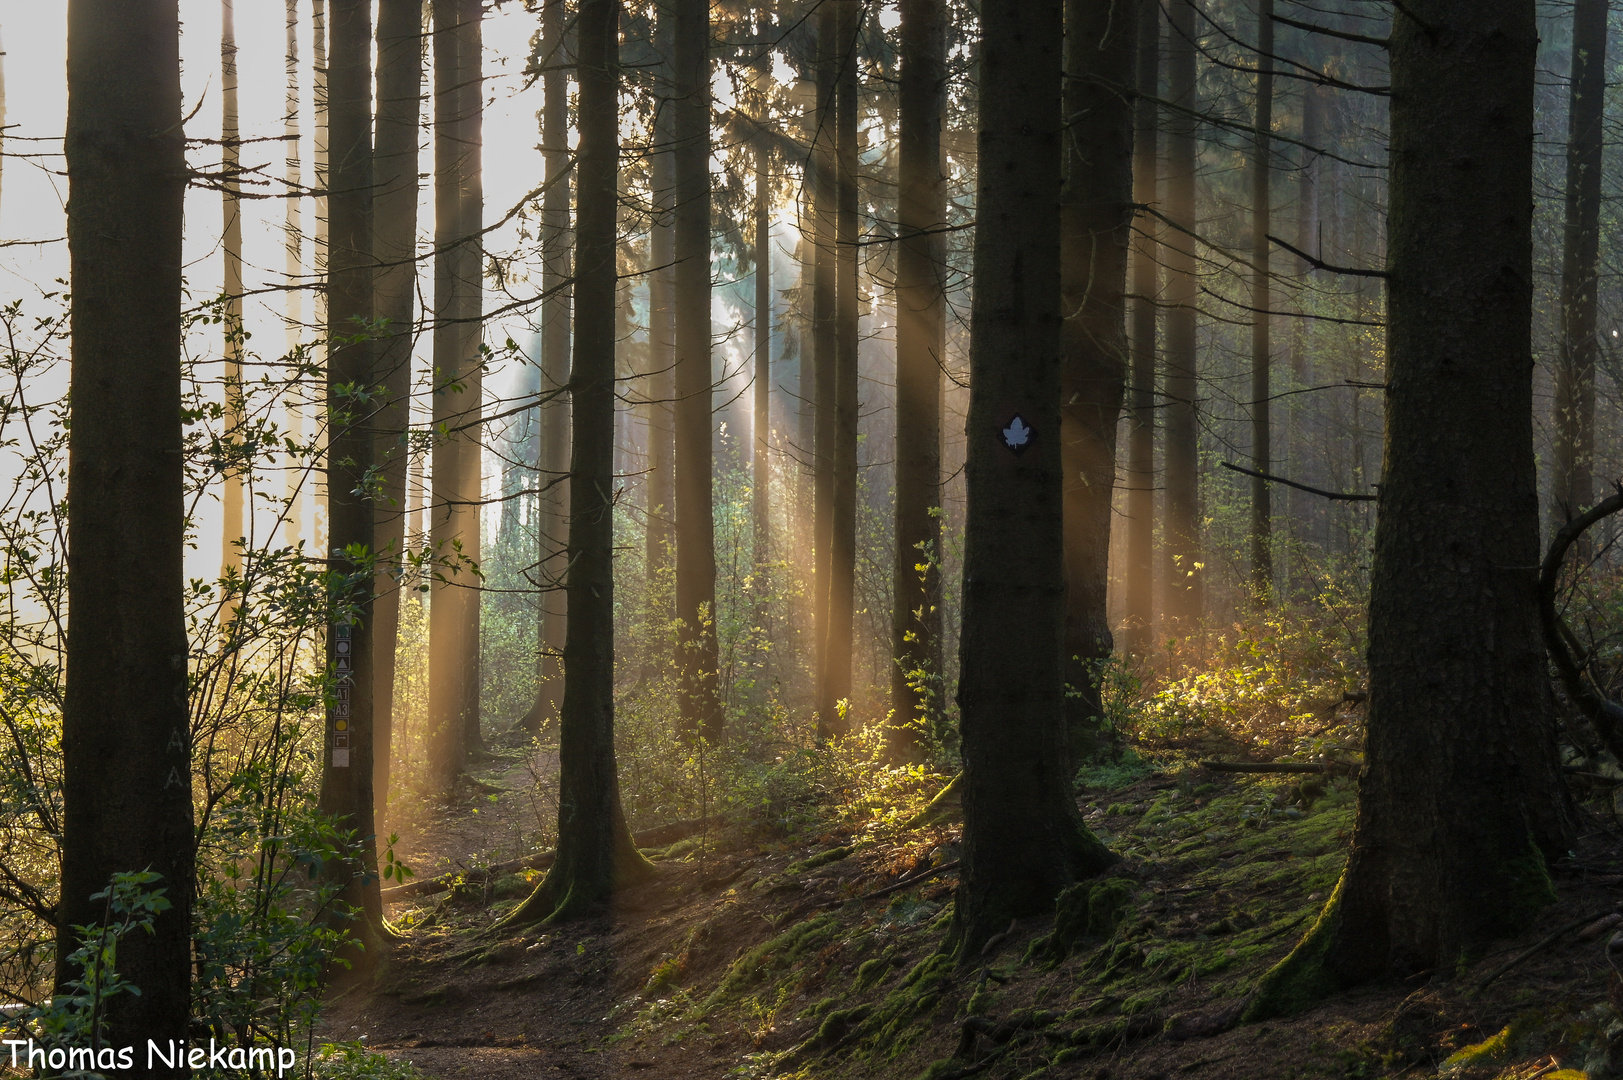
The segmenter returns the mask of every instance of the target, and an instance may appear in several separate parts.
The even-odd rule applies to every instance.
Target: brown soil
[[[1215,842],[1130,856],[1116,872],[1135,888],[1132,918],[1154,926],[1143,946],[1223,948],[1226,921],[1254,927],[1230,969],[1168,980],[1151,966],[1124,981],[1098,983],[1102,943],[1088,944],[1055,968],[1022,958],[1053,920],[1017,927],[993,954],[949,977],[892,1040],[877,1039],[856,1019],[830,1031],[830,1008],[902,1002],[904,976],[932,952],[956,879],[949,873],[887,897],[840,904],[956,856],[954,828],[932,828],[861,843],[849,857],[796,871],[790,865],[862,838],[840,833],[779,839],[739,830],[706,851],[661,859],[658,878],[625,892],[609,913],[562,927],[491,933],[489,928],[521,895],[512,885],[395,905],[390,916],[412,926],[382,964],[373,989],[336,1000],[326,1022],[330,1037],[357,1038],[436,1077],[722,1078],[918,1077],[930,1063],[966,1051],[935,1075],[1139,1080],[1434,1076],[1443,1058],[1522,1017],[1573,1017],[1607,998],[1606,932],[1585,940],[1570,932],[1476,995],[1471,992],[1484,975],[1564,923],[1619,903],[1623,844],[1611,823],[1596,817],[1575,858],[1557,867],[1558,901],[1527,934],[1447,983],[1378,986],[1350,994],[1288,1021],[1234,1027],[1248,985],[1291,948],[1322,899],[1321,878],[1335,863],[1281,823]],[[521,790],[446,814],[442,822],[401,841],[427,871],[521,854],[508,841],[535,818]],[[1137,850],[1147,807],[1181,804],[1190,813],[1283,790],[1254,780],[1186,774],[1181,794],[1159,777],[1084,801],[1090,824],[1120,849]],[[827,912],[835,920],[826,938],[707,1001],[748,951]],[[1536,1075],[1575,1034],[1511,1048],[1509,1059],[1455,1073],[1457,1080]],[[1011,1018],[1033,1007],[1067,1014],[1042,1031],[963,1038],[966,1017]],[[482,777],[517,789],[514,764],[504,761]],[[879,978],[859,987],[860,965],[883,957]],[[1108,1024],[1117,1026],[1091,1043],[1077,1035]],[[1080,1050],[1053,1064],[1067,1037]],[[1325,844],[1344,844],[1344,833],[1326,827]],[[650,981],[662,965],[670,985]]]

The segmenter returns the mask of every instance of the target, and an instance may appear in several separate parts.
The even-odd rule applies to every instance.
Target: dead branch
[[[1564,687],[1576,706],[1591,722],[1605,747],[1619,760],[1623,760],[1623,707],[1606,696],[1587,672],[1591,658],[1585,655],[1575,636],[1556,610],[1556,597],[1566,552],[1593,525],[1623,509],[1623,484],[1615,493],[1556,531],[1541,567],[1538,583],[1538,599],[1544,639],[1549,656]]]

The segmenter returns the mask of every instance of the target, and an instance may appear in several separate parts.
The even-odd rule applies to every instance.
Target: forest
[[[1623,272],[1623,64],[1607,0],[9,0],[0,5],[0,1077],[930,1080],[1617,1080],[1623,1068]]]

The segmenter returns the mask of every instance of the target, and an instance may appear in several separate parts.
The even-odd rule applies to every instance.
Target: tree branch
[[[1314,33],[1349,41],[1371,45],[1387,49],[1390,45],[1388,38],[1377,38],[1296,20],[1277,14],[1272,14],[1272,20],[1307,32]]]
[[[1324,490],[1247,468],[1228,462],[1221,462],[1222,467],[1237,472],[1287,486],[1332,500],[1341,501],[1349,501],[1372,502],[1378,499],[1377,495],[1354,493],[1340,493]]]
[[[1389,272],[1385,270],[1336,266],[1325,262],[1272,235],[1268,235],[1266,239],[1303,260],[1315,268],[1336,274],[1386,279],[1390,278]]]
[[[1593,525],[1623,509],[1623,482],[1616,492],[1580,516],[1570,520],[1555,533],[1541,567],[1538,583],[1538,600],[1545,644],[1551,660],[1564,687],[1575,704],[1593,724],[1606,749],[1623,761],[1623,707],[1606,696],[1585,673],[1590,658],[1576,655],[1581,651],[1574,636],[1556,609],[1555,599],[1566,551]]]

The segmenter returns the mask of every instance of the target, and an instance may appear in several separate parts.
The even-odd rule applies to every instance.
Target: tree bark
[[[836,268],[837,164],[836,147],[839,4],[827,3],[818,8],[816,59],[816,118],[811,157],[815,255],[813,271],[813,381],[814,385],[813,510],[815,682],[814,707],[816,737],[821,741],[835,732],[834,718],[823,709],[822,692],[827,670],[832,570],[834,447],[836,440],[836,313],[837,301]]]
[[[1125,329],[1126,272],[1133,213],[1133,94],[1138,24],[1136,5],[1102,5],[1086,0],[1066,0],[1064,113],[1069,123],[1062,156],[1065,179],[1060,219],[1062,292],[1061,455],[1064,484],[1066,733],[1075,764],[1107,746],[1111,735],[1103,719],[1099,669],[1115,648],[1107,604],[1110,540],[1116,470],[1116,434],[1123,400],[1128,348]]]
[[[676,25],[674,42],[675,266],[676,377],[675,446],[677,554],[676,579],[677,618],[682,622],[679,660],[681,718],[685,734],[715,743],[723,734],[723,716],[717,683],[719,663],[715,619],[715,569],[711,447],[712,419],[710,221],[710,115],[709,8],[706,0],[674,0]]]
[[[1194,0],[1170,0],[1168,46],[1169,98],[1180,109],[1169,112],[1164,122],[1168,149],[1166,168],[1167,215],[1172,225],[1163,233],[1164,263],[1167,272],[1164,373],[1164,471],[1165,497],[1164,546],[1167,557],[1164,573],[1164,616],[1181,633],[1190,633],[1202,617],[1203,582],[1198,493],[1198,396],[1196,301],[1196,246],[1192,234],[1196,226],[1196,123],[1192,116],[1198,109],[1196,81]]]
[[[618,3],[614,0],[580,0],[578,11],[579,148],[575,298],[575,345],[571,372],[572,450],[567,586],[569,594],[560,736],[560,779],[557,859],[544,881],[507,922],[558,921],[592,912],[611,896],[617,882],[650,869],[633,844],[619,798],[614,745],[614,603],[613,544],[618,132]]]
[[[470,495],[463,487],[468,471],[464,458],[478,454],[468,430],[461,427],[473,417],[477,407],[464,332],[459,320],[465,312],[462,249],[465,243],[461,185],[467,164],[463,138],[461,81],[465,78],[460,49],[461,0],[433,0],[434,191],[434,228],[433,421],[436,431],[431,471],[430,541],[437,559],[456,559],[466,551]],[[473,595],[468,568],[460,563],[433,584],[430,595],[429,721],[434,779],[439,795],[449,797],[466,768],[465,721],[466,684],[472,673],[465,668],[467,613]]]
[[[1597,270],[1604,128],[1608,0],[1577,0],[1574,7],[1573,40],[1571,60],[1563,257],[1560,290],[1560,338],[1556,365],[1551,516],[1557,524],[1584,511],[1594,500],[1595,369],[1599,351],[1596,327],[1598,281]]]
[[[762,605],[766,599],[764,569],[770,558],[770,430],[772,313],[770,150],[766,138],[758,138],[753,149],[755,172],[753,240],[755,267],[753,314],[754,378],[753,384],[752,523],[752,562],[756,570],[756,589]],[[757,121],[765,128],[768,122],[766,95],[771,84],[770,51],[763,49],[755,79]],[[763,16],[759,36],[765,39],[768,30]]]
[[[1314,999],[1358,981],[1456,970],[1496,938],[1520,932],[1554,896],[1545,858],[1568,847],[1570,827],[1550,720],[1536,597],[1539,513],[1533,445],[1531,333],[1534,79],[1537,33],[1533,0],[1417,0],[1396,15],[1391,38],[1391,178],[1387,241],[1389,286],[1386,452],[1372,571],[1367,749],[1349,864],[1319,922],[1293,953],[1266,977],[1250,1011],[1253,1017],[1296,1011]]]
[[[1126,651],[1135,656],[1148,656],[1154,645],[1155,468],[1157,304],[1159,259],[1158,222],[1147,214],[1137,220],[1133,246],[1130,358],[1132,395],[1132,415],[1129,430],[1127,560],[1125,569]],[[1140,95],[1134,107],[1133,201],[1143,207],[1156,204],[1159,161],[1158,107],[1161,36],[1161,3],[1140,0],[1135,81]]]
[[[371,12],[369,0],[330,0],[328,84],[331,161],[329,206],[328,335],[332,343],[328,365],[328,473],[329,583],[336,612],[328,638],[328,663],[337,683],[328,719],[326,752],[318,808],[354,836],[359,847],[353,858],[328,863],[328,878],[342,884],[339,900],[354,910],[357,919],[343,955],[354,965],[344,979],[367,972],[376,963],[382,915],[375,854],[373,706],[374,642],[372,570],[374,505],[369,495],[362,494],[373,463],[376,418],[370,396],[376,392],[373,343],[358,330],[373,317],[374,264],[372,246],[373,189]]]
[[[70,313],[72,333],[69,550],[66,679],[62,740],[65,812],[57,934],[57,988],[79,975],[65,959],[81,943],[73,927],[103,922],[104,902],[90,899],[121,872],[155,871],[172,907],[156,916],[153,934],[132,933],[118,945],[119,973],[143,992],[115,995],[104,1006],[110,1045],[188,1036],[191,917],[194,868],[185,614],[181,392],[182,208],[187,173],[182,118],[177,3],[71,0],[68,9],[68,109],[65,150],[69,183],[68,231],[73,289]],[[153,1071],[153,1075],[182,1077],[186,1069]]]
[[[239,175],[241,154],[237,49],[234,25],[234,0],[221,0],[221,75],[222,226],[224,349],[222,440],[230,449],[221,479],[222,521],[221,578],[240,581],[246,540],[243,472],[237,461],[243,432],[243,284],[241,207]],[[236,604],[227,600],[220,612],[220,626],[229,646]]]
[[[828,620],[823,651],[824,663],[819,691],[819,726],[838,733],[849,728],[849,718],[841,716],[840,705],[851,697],[855,590],[859,347],[858,248],[858,71],[857,48],[862,10],[856,0],[836,0],[835,159],[837,202],[835,218],[835,342],[833,372],[833,424],[829,524]]]
[[[377,42],[378,63],[374,206],[375,300],[377,318],[388,322],[378,342],[376,377],[383,393],[376,415],[375,459],[381,475],[381,495],[374,523],[375,542],[381,565],[374,586],[377,596],[374,612],[374,694],[375,813],[381,821],[386,810],[391,763],[395,664],[401,598],[398,583],[406,541],[408,440],[412,355],[415,341],[416,241],[418,193],[418,144],[423,56],[420,0],[379,0]]]
[[[894,761],[920,758],[925,737],[935,734],[943,690],[940,493],[941,452],[940,374],[943,357],[945,187],[941,159],[941,123],[946,94],[945,19],[940,0],[902,0],[900,34],[898,249],[896,277],[896,437],[895,552],[893,566],[891,707],[894,714],[886,748]]]
[[[1271,192],[1273,101],[1273,0],[1258,0],[1257,73],[1251,182],[1252,270],[1251,387],[1252,469],[1264,473],[1271,472],[1271,367],[1270,320]],[[1255,475],[1251,482],[1250,529],[1253,598],[1258,605],[1268,605],[1273,593],[1272,539],[1272,509],[1269,482]]]
[[[483,476],[484,433],[482,423],[483,326],[482,322],[483,236],[482,145],[483,141],[482,60],[483,0],[459,0],[458,51],[462,74],[459,90],[463,155],[458,198],[462,240],[458,247],[458,325],[461,332],[461,353],[466,372],[465,446],[460,462],[463,472],[459,486],[463,497],[462,554],[477,564],[482,558]],[[467,574],[460,638],[463,671],[461,708],[462,735],[467,753],[482,750],[481,715],[481,583],[477,571]]]
[[[542,330],[542,391],[557,395],[540,407],[542,456],[539,528],[540,636],[537,701],[523,722],[527,730],[538,734],[544,725],[558,720],[563,687],[562,653],[567,622],[567,597],[564,589],[569,523],[569,492],[570,400],[564,390],[570,383],[571,312],[569,239],[572,166],[568,141],[569,111],[565,37],[565,0],[549,0],[542,7],[541,56],[544,66],[541,140],[547,185],[542,208],[543,277]]]
[[[646,540],[647,587],[656,601],[655,618],[666,622],[671,614],[666,575],[670,570],[674,537],[675,478],[674,473],[674,406],[676,398],[674,316],[675,247],[673,221],[674,199],[674,105],[669,84],[674,43],[674,19],[663,7],[656,18],[655,44],[662,61],[666,97],[659,101],[654,126],[654,148],[649,165],[654,217],[650,233],[649,326],[649,485]],[[645,668],[652,674],[655,663],[669,657],[645,658]]]
[[[961,965],[975,962],[986,939],[1014,919],[1050,910],[1063,886],[1104,869],[1115,857],[1086,830],[1076,810],[1064,746],[1064,627],[1065,601],[1061,416],[1060,226],[1062,4],[1057,0],[984,0],[981,9],[982,42],[969,409],[963,619],[958,697],[962,718],[963,872],[957,894],[952,935]]]
[[[284,175],[288,192],[298,191],[303,182],[300,152],[300,78],[298,40],[299,17],[298,0],[286,0],[285,17]],[[284,239],[284,269],[287,308],[285,344],[289,356],[296,355],[303,337],[303,295],[304,281],[301,198],[291,197],[285,200]],[[302,543],[302,503],[305,497],[306,466],[304,460],[289,455],[284,489],[285,509],[284,543],[296,548]],[[286,437],[298,443],[304,442],[303,413],[295,377],[285,403]]]

